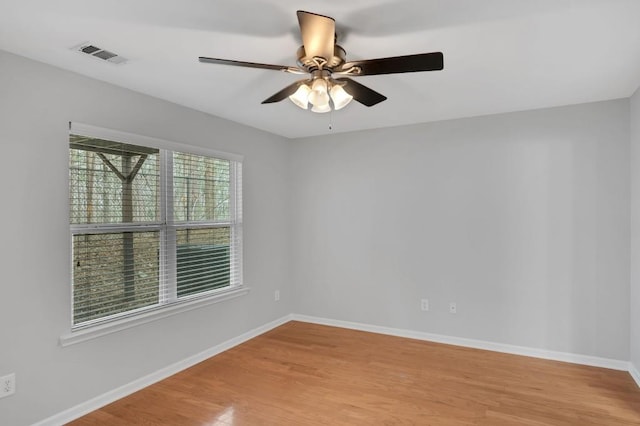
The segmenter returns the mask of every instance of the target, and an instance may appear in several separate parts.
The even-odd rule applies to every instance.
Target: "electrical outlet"
[[[11,395],[15,393],[15,372],[6,376],[0,377],[0,398],[6,397]]]
[[[280,292],[279,290],[275,290],[274,296],[274,300],[277,301],[281,300],[280,299]]]
[[[449,312],[452,314],[456,314],[457,312],[457,306],[455,302],[451,302],[449,305]]]
[[[421,310],[424,311],[428,311],[429,309],[429,303],[428,299],[421,299]]]

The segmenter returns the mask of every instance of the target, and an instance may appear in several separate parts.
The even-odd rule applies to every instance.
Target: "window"
[[[241,162],[232,154],[214,153],[157,140],[74,124],[71,128],[69,142],[70,223],[72,255],[72,330],[168,307],[198,299],[215,297],[242,286]]]

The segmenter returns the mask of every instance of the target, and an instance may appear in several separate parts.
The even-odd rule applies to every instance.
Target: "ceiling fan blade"
[[[292,95],[293,95],[301,84],[308,80],[300,80],[286,87],[263,101],[262,100],[262,104],[265,104],[279,102]]]
[[[199,61],[203,63],[208,63],[226,65],[254,68],[275,70],[293,73],[307,73],[300,68],[280,65],[275,65],[258,63],[241,61],[224,59],[205,57],[199,57]]]
[[[343,88],[349,95],[353,96],[353,99],[366,106],[369,107],[373,106],[387,99],[387,97],[349,78],[337,78],[336,81],[347,83]]]
[[[428,53],[376,59],[357,61],[351,61],[343,65],[340,71],[345,71],[352,67],[358,67],[362,71],[352,74],[353,76],[387,74],[443,70],[444,66],[443,54],[439,52]]]
[[[303,44],[305,51],[307,57],[321,57],[328,60],[334,56],[335,34],[335,20],[329,17],[299,10],[297,14]]]

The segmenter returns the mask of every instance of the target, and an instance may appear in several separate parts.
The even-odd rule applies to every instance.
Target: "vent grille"
[[[102,60],[116,64],[122,64],[128,61],[127,59],[117,54],[101,48],[92,44],[84,43],[77,46],[75,46],[71,49],[77,51]]]

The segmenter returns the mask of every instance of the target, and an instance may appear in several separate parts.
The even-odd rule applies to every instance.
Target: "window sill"
[[[233,299],[248,294],[250,290],[247,286],[238,288],[218,293],[209,297],[195,299],[166,306],[134,316],[117,320],[70,332],[62,335],[59,339],[60,346],[64,347],[130,328],[194,309],[223,301]]]

